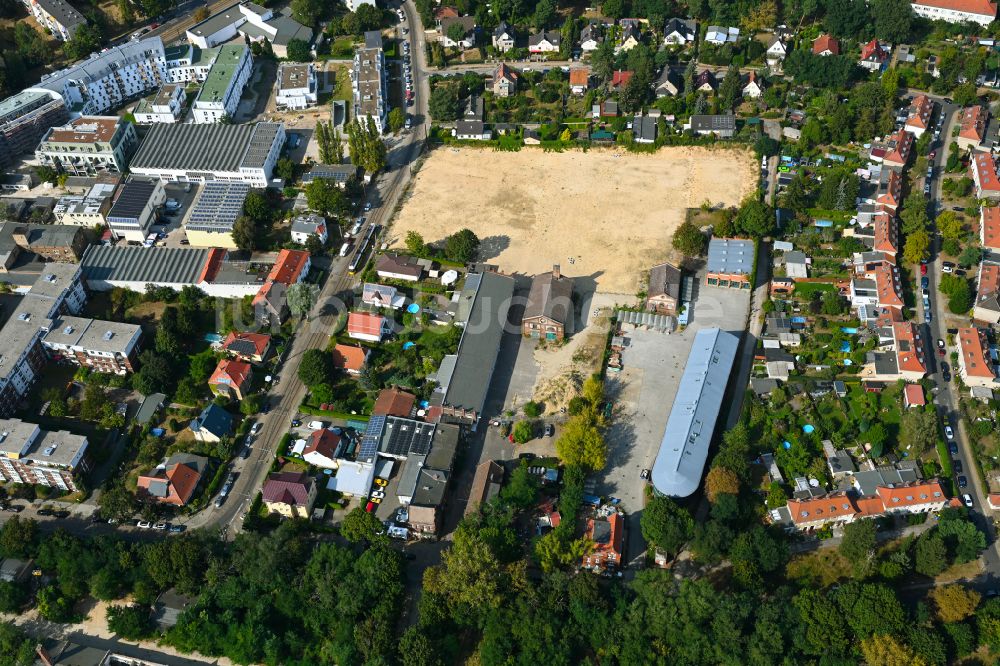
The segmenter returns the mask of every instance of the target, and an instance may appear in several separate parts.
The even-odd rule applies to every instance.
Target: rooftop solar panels
[[[373,415],[369,421],[360,446],[357,458],[360,461],[370,462],[374,460],[379,449],[379,444],[386,421],[387,417],[383,415]]]
[[[206,184],[194,205],[186,226],[190,229],[204,231],[229,231],[238,217],[242,213],[244,201],[250,190],[250,186],[244,183],[231,183],[214,181]]]
[[[409,419],[394,417],[387,417],[381,440],[379,451],[386,455],[395,457],[404,458],[409,455],[427,455],[430,450],[435,428],[434,424],[426,423]]]

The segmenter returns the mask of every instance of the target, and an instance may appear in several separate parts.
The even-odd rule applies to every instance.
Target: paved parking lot
[[[623,331],[628,343],[623,354],[623,369],[621,373],[608,373],[606,386],[609,399],[614,403],[614,418],[607,435],[609,449],[607,470],[597,478],[596,493],[618,498],[629,515],[627,556],[630,561],[639,557],[644,550],[639,527],[645,482],[640,479],[641,470],[652,468],[695,334],[703,328],[719,327],[742,336],[750,301],[750,292],[699,285],[696,289],[689,325],[685,329],[668,334],[649,330],[635,329]]]

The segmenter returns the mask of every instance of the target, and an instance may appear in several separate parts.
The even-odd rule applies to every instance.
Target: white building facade
[[[974,22],[986,27],[997,17],[997,3],[990,0],[919,0],[911,3],[911,7],[916,15],[931,20],[939,20],[951,23]]]
[[[195,123],[215,123],[226,117],[232,118],[236,113],[242,93],[252,73],[253,64],[249,48],[243,44],[222,46],[211,67],[193,106],[193,115]]]
[[[277,87],[276,104],[278,109],[295,110],[304,109],[314,106],[317,102],[317,80],[313,63],[291,63],[287,62],[280,65],[277,78]]]

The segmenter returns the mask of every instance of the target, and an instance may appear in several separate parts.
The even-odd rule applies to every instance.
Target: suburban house
[[[928,19],[945,21],[951,23],[962,23],[973,22],[985,27],[994,21],[997,15],[997,3],[992,0],[913,0],[910,5],[915,15]]]
[[[252,377],[252,367],[249,363],[236,359],[221,359],[208,382],[213,393],[237,400],[243,400],[249,390]]]
[[[614,569],[620,566],[623,554],[624,526],[624,518],[616,512],[612,512],[607,518],[596,517],[588,520],[585,538],[593,542],[594,546],[592,551],[583,557],[582,562],[583,568],[595,571]]]
[[[905,123],[904,128],[918,138],[926,131],[930,128],[931,118],[933,114],[934,104],[926,94],[919,94],[914,97],[909,108],[908,117]]]
[[[561,33],[557,31],[542,31],[531,35],[528,37],[528,49],[530,53],[553,53],[560,51],[561,37]]]
[[[983,330],[973,327],[967,327],[958,329],[958,357],[959,375],[967,386],[977,386],[989,388],[996,388],[996,371],[990,355],[989,346]]]
[[[310,237],[317,237],[322,244],[326,243],[328,239],[328,230],[326,221],[322,216],[312,213],[303,215],[299,215],[292,220],[290,231],[292,241],[304,246]]]
[[[846,524],[858,519],[896,513],[923,513],[940,510],[946,506],[948,499],[940,483],[936,480],[918,480],[904,483],[891,483],[877,486],[871,494],[859,494],[854,492],[836,491],[821,495],[789,500],[785,508],[771,511],[771,518],[799,530],[812,530],[828,525]],[[872,474],[878,478],[878,471]]]
[[[332,352],[334,367],[343,370],[350,375],[359,375],[365,364],[370,353],[370,350],[360,346],[337,343]]]
[[[493,76],[492,91],[496,97],[509,97],[517,92],[518,75],[505,63],[500,63],[494,71]]]
[[[654,92],[658,98],[669,96],[676,96],[683,90],[683,80],[681,76],[672,70],[669,66],[665,66],[658,79],[654,84]]]
[[[231,331],[222,342],[222,349],[231,355],[244,361],[255,363],[262,363],[266,358],[270,350],[271,336],[268,334]]]
[[[918,407],[922,407],[926,405],[926,400],[923,388],[920,384],[909,383],[904,386],[904,404],[907,409]]]
[[[612,79],[610,85],[611,89],[616,90],[621,90],[627,85],[633,74],[633,72],[629,70],[615,70],[612,75]]]
[[[877,39],[873,39],[862,46],[858,66],[871,72],[880,72],[889,60],[889,53],[882,46]]]
[[[405,303],[406,299],[405,295],[399,293],[395,286],[372,283],[365,283],[363,287],[362,298],[363,303],[372,307],[380,308],[401,309]]]
[[[1000,199],[1000,180],[998,176],[997,161],[990,152],[973,152],[970,166],[970,170],[975,186],[976,197],[982,199]]]
[[[714,73],[710,70],[704,70],[697,75],[694,81],[694,87],[695,91],[711,94],[717,90],[717,81]]]
[[[911,322],[894,321],[886,332],[892,339],[887,345],[884,336],[879,351],[868,352],[865,365],[860,375],[866,379],[873,379],[881,381],[895,381],[900,379],[917,382],[927,374],[927,350],[925,342],[915,324]]]
[[[655,143],[657,135],[657,117],[636,115],[633,118],[632,124],[633,138],[636,143],[650,144]]]
[[[742,86],[742,90],[741,90],[743,97],[754,99],[760,98],[763,94],[764,90],[763,80],[759,78],[755,72],[751,71]]]
[[[512,29],[505,21],[501,21],[497,28],[493,31],[491,39],[493,47],[501,53],[505,53],[515,47],[515,35]]]
[[[231,435],[233,430],[233,417],[229,412],[214,403],[210,403],[197,418],[191,421],[189,427],[193,433],[196,440],[211,443],[217,443],[224,437]]]
[[[561,276],[560,267],[556,264],[551,272],[534,276],[531,285],[522,320],[522,332],[524,336],[534,338],[543,338],[548,341],[562,341],[567,333],[567,327],[572,328],[572,320],[574,309],[572,298],[573,288],[573,279]]]
[[[739,28],[733,27],[725,27],[710,25],[707,29],[704,41],[709,44],[720,46],[729,43],[736,43],[739,38],[740,32]]]
[[[603,26],[598,23],[589,23],[581,30],[580,37],[580,48],[585,53],[590,53],[596,50],[600,44],[604,41]]]
[[[683,19],[674,17],[668,20],[664,30],[664,44],[685,46],[695,41],[697,34],[697,24],[695,20],[691,19]]]
[[[639,26],[635,24],[628,24],[623,27],[620,37],[620,41],[615,52],[627,52],[636,46],[641,43],[641,32]]]
[[[1000,324],[1000,265],[982,262],[979,269],[977,294],[973,312],[973,319],[978,322],[993,324]]]
[[[464,515],[469,515],[477,512],[480,506],[491,500],[499,494],[504,477],[504,467],[491,460],[482,463],[477,467],[470,492]]]
[[[880,173],[874,200],[877,209],[879,208],[893,212],[902,204],[902,178],[899,172],[891,169],[883,169]],[[876,216],[880,213],[875,213],[871,219],[873,224]]]
[[[183,506],[190,502],[208,466],[208,459],[202,456],[185,453],[176,453],[148,473],[139,475],[137,481],[137,493],[141,499],[149,499],[158,503]]]
[[[578,67],[570,69],[569,78],[570,91],[574,94],[583,96],[589,88],[590,80],[590,69]]]
[[[483,122],[478,120],[460,120],[456,123],[455,136],[461,140],[488,141],[492,139],[492,131],[490,127]]]
[[[808,278],[808,273],[809,261],[806,255],[800,251],[785,252],[783,256],[786,276],[793,278]]]
[[[743,289],[750,289],[755,255],[755,247],[752,241],[747,240],[720,238],[712,238],[709,243],[706,271],[706,285]]]
[[[984,141],[989,112],[983,106],[977,105],[962,109],[959,120],[960,124],[960,130],[955,140],[959,147],[965,150],[978,150]]]
[[[983,206],[980,210],[980,220],[979,229],[980,243],[989,256],[1000,253],[1000,207],[992,206]]]
[[[647,311],[668,315],[676,315],[679,311],[680,302],[681,270],[669,263],[663,263],[653,266],[650,271],[645,307]]]
[[[812,51],[814,55],[824,56],[840,55],[840,44],[837,39],[827,34],[818,36],[813,42]]]
[[[302,452],[302,458],[311,465],[326,469],[336,469],[338,465],[336,453],[341,441],[341,436],[332,430],[326,428],[312,431]]]
[[[685,129],[689,129],[696,134],[702,135],[713,134],[721,138],[730,138],[735,134],[736,116],[729,114],[723,115],[692,115],[690,119],[689,124]]]
[[[448,17],[441,19],[438,28],[440,35],[440,41],[445,48],[456,48],[460,50],[468,49],[475,46],[478,27],[474,16],[457,16],[455,17]],[[448,34],[458,32],[450,28],[456,25],[460,27],[463,32],[461,37],[456,41]]]
[[[372,416],[394,416],[402,418],[410,418],[414,406],[416,402],[416,395],[402,390],[394,386],[380,391],[372,409]]]
[[[880,163],[891,168],[901,169],[905,167],[910,157],[914,141],[913,135],[901,128],[896,132],[872,143],[869,155],[870,159],[874,162]]]
[[[292,518],[306,518],[310,516],[317,493],[316,483],[306,472],[281,472],[269,475],[263,487],[262,492],[263,503],[269,512]]]
[[[783,62],[787,55],[788,49],[784,42],[780,37],[776,35],[772,39],[767,48],[765,54],[766,61],[769,68],[774,72],[780,72]]]
[[[348,334],[350,338],[372,342],[379,342],[392,333],[392,321],[380,315],[363,312],[350,312],[348,319]]]
[[[380,278],[387,279],[393,279],[414,282],[419,281],[423,275],[423,268],[415,261],[409,257],[405,256],[390,254],[381,254],[375,264],[376,273]]]

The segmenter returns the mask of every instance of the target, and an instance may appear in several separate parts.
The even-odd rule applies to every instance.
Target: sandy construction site
[[[651,154],[635,154],[613,149],[584,151],[549,152],[528,148],[516,153],[442,147],[435,149],[419,171],[413,187],[390,231],[394,246],[401,247],[408,231],[417,231],[431,244],[466,226],[482,240],[481,259],[498,265],[507,273],[537,274],[559,263],[564,275],[594,278],[598,292],[633,295],[637,290],[643,270],[674,255],[670,242],[674,229],[684,220],[685,210],[709,201],[714,205],[736,205],[756,187],[759,171],[752,151],[727,148],[668,147]]]

